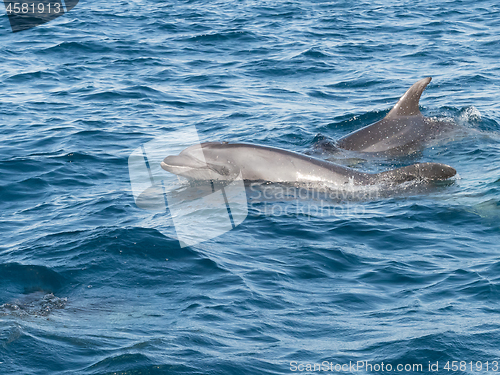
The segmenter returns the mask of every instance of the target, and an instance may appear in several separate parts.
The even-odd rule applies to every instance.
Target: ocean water
[[[43,26],[12,34],[6,13],[0,14],[0,374],[278,374],[301,373],[495,373],[500,365],[500,7],[496,1],[279,1],[141,1],[81,2],[69,13]],[[333,160],[363,171],[380,171],[417,162],[440,162],[454,166],[459,174],[449,182],[367,199],[334,201],[335,212],[321,216],[302,210],[262,214],[263,201],[249,206],[248,218],[233,230],[201,244],[181,248],[178,241],[168,236],[173,230],[153,212],[137,208],[131,189],[127,157],[144,143],[195,126],[202,141],[244,141],[306,153],[319,138],[336,139],[382,118],[413,83],[429,75],[434,78],[420,100],[423,114],[453,119],[462,130],[410,156],[395,158],[347,158]],[[298,204],[277,198],[275,208]]]

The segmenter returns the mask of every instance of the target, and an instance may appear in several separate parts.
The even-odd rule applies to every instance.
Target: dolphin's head
[[[445,164],[437,163],[420,163],[380,173],[376,175],[379,181],[384,181],[392,183],[401,183],[414,180],[421,181],[435,181],[446,180],[456,175],[456,170],[452,167]]]
[[[162,169],[174,174],[191,179],[200,180],[227,180],[232,178],[237,174],[235,170],[236,166],[230,161],[211,152],[210,143],[204,143],[191,146],[182,151],[179,155],[171,155],[166,157],[161,164]]]
[[[456,170],[452,167],[445,164],[437,163],[419,163],[416,167],[417,174],[420,179],[433,180],[445,180],[450,178],[456,175]]]

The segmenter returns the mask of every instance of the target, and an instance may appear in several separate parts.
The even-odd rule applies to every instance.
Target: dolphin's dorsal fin
[[[405,94],[401,97],[397,103],[386,116],[386,118],[393,118],[401,116],[414,116],[421,115],[419,108],[419,101],[423,91],[431,81],[432,77],[427,77],[417,82],[410,87]]]

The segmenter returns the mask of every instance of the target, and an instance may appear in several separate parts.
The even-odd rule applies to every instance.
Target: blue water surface
[[[12,34],[6,13],[0,15],[0,374],[264,374],[319,373],[306,365],[326,361],[333,366],[364,361],[388,365],[422,364],[422,368],[401,373],[429,373],[429,362],[444,374],[447,361],[467,361],[461,373],[492,373],[500,355],[500,5],[493,0],[365,1],[141,1],[81,1],[69,14],[30,30]],[[157,213],[139,209],[134,202],[128,171],[129,153],[149,141],[196,125],[202,141],[248,142],[306,152],[319,137],[338,138],[382,118],[413,82],[431,75],[434,79],[422,96],[421,109],[424,115],[451,118],[464,130],[409,157],[339,160],[362,171],[378,171],[418,162],[440,162],[454,166],[459,174],[451,181],[432,188],[359,201],[338,201],[336,213],[320,217],[301,210],[295,214],[262,214],[258,205],[250,206],[247,219],[234,230],[199,245],[181,248]],[[386,373],[361,367],[357,373]]]

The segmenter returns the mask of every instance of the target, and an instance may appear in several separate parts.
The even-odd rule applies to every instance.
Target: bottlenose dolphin
[[[450,121],[445,121],[424,117],[419,110],[419,101],[423,91],[431,81],[432,77],[427,77],[413,84],[386,116],[382,120],[362,128],[339,139],[335,144],[336,148],[367,153],[394,154],[407,154],[421,149],[424,143],[434,138],[445,130],[450,130],[454,124]],[[334,149],[333,145],[326,143],[324,149]],[[317,144],[317,148],[323,146]]]
[[[350,183],[354,185],[372,185],[380,183],[395,184],[413,180],[444,180],[456,175],[455,169],[445,164],[431,163],[421,163],[379,173],[365,173],[306,155],[273,147],[241,143],[231,144],[227,142],[209,142],[191,146],[182,151],[179,155],[169,155],[161,163],[161,167],[168,172],[194,180],[232,180],[240,176],[247,181],[266,181],[284,183],[327,184],[340,187]]]

